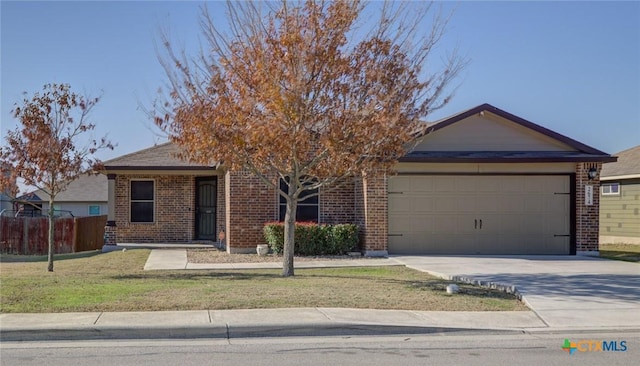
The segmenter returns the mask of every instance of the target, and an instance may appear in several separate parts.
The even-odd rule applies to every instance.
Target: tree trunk
[[[52,198],[49,202],[48,217],[49,230],[48,231],[48,271],[53,273],[54,267],[53,263],[54,245],[54,233],[55,229],[54,214],[54,202]]]
[[[283,269],[282,276],[285,277],[294,276],[294,260],[295,238],[295,228],[297,204],[297,200],[293,199],[288,199],[287,201],[284,225],[284,239],[283,262]]]

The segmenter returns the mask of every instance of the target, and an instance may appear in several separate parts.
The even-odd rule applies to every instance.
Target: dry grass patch
[[[640,245],[634,244],[601,244],[599,249],[600,257],[605,258],[633,262],[640,262]]]
[[[446,294],[445,287],[452,282],[432,277],[424,273],[398,266],[390,267],[298,269],[294,278],[280,277],[280,270],[170,271],[143,271],[143,266],[149,254],[149,250],[131,250],[124,252],[114,252],[58,261],[53,273],[46,272],[46,262],[3,262],[0,275],[2,281],[0,311],[5,312],[135,311],[309,307],[339,307],[360,308],[463,311],[529,310],[513,296],[498,291],[460,284],[461,294],[451,296]]]

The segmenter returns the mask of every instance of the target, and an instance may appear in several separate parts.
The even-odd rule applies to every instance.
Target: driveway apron
[[[581,256],[392,256],[393,259],[407,266],[442,278],[472,281],[479,281],[515,287],[522,296],[523,301],[550,327],[583,327],[587,328],[602,327],[640,328],[640,264]]]

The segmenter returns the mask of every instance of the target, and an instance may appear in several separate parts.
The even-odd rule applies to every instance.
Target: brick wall
[[[225,226],[227,230],[227,251],[231,253],[247,253],[256,251],[256,245],[265,243],[263,235],[263,227],[265,223],[277,220],[277,214],[278,202],[275,189],[268,186],[257,177],[247,171],[226,172],[225,177],[225,202],[229,203],[225,208],[226,216]]]
[[[387,189],[387,176],[383,174],[376,174],[363,177],[362,182],[362,209],[357,209],[364,214],[364,220],[363,247],[366,255],[375,256],[386,256],[388,253],[388,240],[387,236],[388,224]]]
[[[355,223],[355,186],[353,178],[348,180],[337,185],[333,188],[327,188],[323,187],[320,192],[319,202],[320,210],[319,222],[329,224]]]
[[[265,223],[278,220],[279,199],[277,191],[273,188],[266,185],[258,178],[246,171],[228,172],[225,177],[225,184],[232,188],[225,191],[225,201],[230,203],[226,208],[226,216],[225,227],[228,228],[227,235],[227,241],[228,251],[233,253],[254,252],[257,244],[265,244],[263,229]],[[331,224],[355,222],[355,189],[353,179],[330,189],[322,187],[319,198],[319,222]]]
[[[581,252],[591,252],[599,250],[599,210],[600,186],[599,177],[602,166],[602,163],[578,163],[576,166],[576,250],[578,255]],[[593,204],[589,206],[585,206],[585,185],[589,185],[593,186]],[[593,180],[589,180],[587,173],[591,167],[598,169],[598,177]]]
[[[134,242],[141,243],[182,243],[194,241],[195,236],[195,201],[196,191],[195,176],[175,175],[158,176],[154,175],[118,175],[116,179],[115,200],[115,217],[118,243]],[[155,181],[154,201],[155,209],[153,223],[130,223],[130,180],[146,180],[147,178]],[[218,200],[218,225],[220,225],[222,213],[224,212],[224,200]],[[222,179],[218,179],[218,191],[224,192],[224,188],[219,186]]]

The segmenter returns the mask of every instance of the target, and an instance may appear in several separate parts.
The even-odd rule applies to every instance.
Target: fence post
[[[79,218],[75,217],[73,219],[73,226],[72,245],[72,253],[76,253],[77,252],[78,232],[78,219]]]
[[[28,235],[29,231],[28,225],[28,221],[27,217],[23,217],[22,219],[23,231],[23,240],[22,247],[23,245],[22,251],[22,255],[26,255],[30,254],[28,245],[29,241]]]

